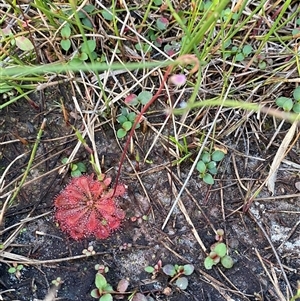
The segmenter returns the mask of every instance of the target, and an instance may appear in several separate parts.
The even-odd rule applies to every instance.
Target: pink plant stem
[[[159,96],[163,88],[164,84],[165,84],[170,73],[174,65],[170,65],[167,69],[159,88],[155,94],[150,100],[143,108],[139,114],[136,118],[125,144],[121,157],[119,165],[118,173],[117,174],[115,183],[114,192],[113,194],[115,194],[118,184],[120,176],[121,171],[129,145],[135,129],[140,120],[142,116],[148,109],[151,105]]]

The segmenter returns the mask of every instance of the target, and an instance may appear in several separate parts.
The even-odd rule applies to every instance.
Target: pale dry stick
[[[192,230],[192,232],[197,241],[205,254],[207,250],[207,249],[201,239],[192,221],[189,216],[187,211],[181,199],[179,199],[178,204],[181,211],[185,217],[185,218]],[[170,174],[168,172],[168,176],[170,187],[171,185],[172,192],[175,197],[177,197],[178,193],[176,187],[173,182]]]
[[[8,206],[11,196],[11,194],[14,192],[8,194],[6,199],[1,209],[0,216],[0,228],[1,228],[4,217],[4,215]]]
[[[173,128],[173,133],[175,140],[179,142],[178,133],[176,125],[175,115],[173,114],[169,114],[172,118],[171,117]],[[180,94],[175,102],[173,107],[176,108],[177,103],[180,101],[180,96],[183,95],[184,91],[184,89],[182,89],[182,93],[180,93]],[[178,146],[176,142],[175,144],[175,148],[177,157],[180,158],[180,151]],[[176,164],[177,169],[177,173],[180,178],[181,173],[180,170],[180,164]],[[171,97],[170,99],[170,105],[171,103]]]
[[[26,153],[24,153],[20,155],[13,159],[13,161],[7,166],[2,175],[0,179],[0,193],[2,193],[4,185],[4,179],[7,173],[13,164],[18,160],[23,157]],[[19,140],[16,141],[19,142]],[[1,221],[0,223],[1,225]]]
[[[277,280],[275,283],[275,279],[270,275],[269,270],[265,265],[261,256],[256,248],[254,249],[257,256],[264,270],[274,287],[277,295],[278,298],[279,296],[280,301],[286,301],[286,300],[281,291],[278,285],[278,284]],[[277,282],[277,286],[276,284]]]
[[[270,147],[272,144],[274,140],[278,134],[282,127],[285,122],[285,120],[282,120],[281,122],[274,133],[267,146],[264,151],[267,152],[267,151]]]
[[[64,262],[69,261],[86,258],[88,256],[84,255],[79,255],[71,257],[53,259],[51,260],[37,260],[33,259],[17,254],[16,254],[9,252],[4,251],[0,251],[0,256],[0,262],[12,263],[17,262],[21,264],[35,265],[50,264]],[[90,257],[101,256],[108,254],[110,254],[110,252],[97,252],[99,253],[91,254]],[[7,259],[3,260],[1,258],[5,258]]]
[[[214,125],[218,118],[222,109],[224,101],[227,99],[230,89],[233,83],[233,79],[229,85],[225,95],[224,96],[222,101],[213,121],[212,125],[208,131],[207,135],[204,140],[200,148],[196,158],[191,168],[183,185],[168,214],[162,226],[162,230],[164,229],[172,213],[178,202],[181,195],[185,189],[194,171],[202,153],[211,133],[212,133],[213,129],[214,129]]]
[[[234,153],[232,153],[232,161],[235,173],[238,181],[243,190],[246,190],[244,191],[248,192],[248,188],[244,186],[239,175],[238,169],[237,167]]]
[[[222,184],[220,184],[221,188],[220,186],[220,200],[221,204],[222,218],[225,223],[226,220],[225,210],[224,203],[224,199],[223,188]]]
[[[48,215],[52,213],[52,211],[50,211],[45,213],[44,213],[37,216],[32,217],[28,217],[23,219],[22,218],[20,222],[16,223],[15,224],[5,228],[4,230],[0,231],[0,235],[2,235],[8,231],[22,224],[23,226],[25,222],[26,223],[29,223],[27,222],[33,221],[40,218]]]
[[[266,182],[266,184],[270,192],[271,191],[273,195],[275,192],[275,183],[278,169],[282,161],[285,157],[290,149],[289,145],[292,140],[295,133],[297,129],[297,121],[294,121],[281,143],[277,151],[272,163]],[[299,132],[296,139],[292,144],[293,145],[294,145],[300,136],[300,132]],[[289,149],[288,151],[286,150]]]
[[[270,238],[266,232],[263,226],[259,220],[249,211],[249,213],[252,218],[256,223],[257,224],[267,240],[270,246],[277,261],[282,273],[284,279],[291,295],[293,294],[292,288],[291,287],[284,269],[280,259],[276,250]]]

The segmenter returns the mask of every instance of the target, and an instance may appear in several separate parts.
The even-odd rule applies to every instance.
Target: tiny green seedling
[[[110,294],[114,292],[114,291],[111,285],[109,284],[103,274],[97,273],[95,278],[95,282],[96,288],[92,290],[91,295],[94,298],[98,298],[99,300],[100,301],[112,301],[113,299],[112,295]]]
[[[153,266],[148,266],[144,269],[147,273],[151,273],[152,275],[151,279],[155,279],[157,275],[160,271],[162,267],[162,261],[160,260],[152,267]]]
[[[117,295],[123,299],[125,294],[133,296],[136,292],[136,290],[132,292],[126,292],[127,289],[129,285],[129,281],[126,279],[121,279],[118,283],[116,290],[114,290],[112,286],[107,282],[105,275],[108,271],[109,269],[103,265],[98,264],[94,266],[97,271],[98,271],[95,277],[95,281],[96,289],[92,289],[91,295],[94,299],[95,298],[99,299],[99,301],[112,301],[113,299],[113,294]],[[130,300],[129,297],[128,300]]]
[[[219,150],[215,150],[212,154],[206,151],[203,152],[198,163],[197,164],[196,168],[199,172],[199,177],[206,183],[210,185],[214,184],[214,180],[212,176],[212,175],[216,175],[218,171],[217,168],[217,162],[219,162],[224,158],[225,154],[224,152]]]
[[[120,114],[117,118],[117,121],[120,123],[121,127],[117,132],[117,137],[120,139],[126,136],[127,132],[130,131],[135,120],[136,116],[137,115],[133,112],[129,112],[127,108],[122,108],[121,111],[121,116]],[[139,128],[140,125],[138,124],[136,128]]]
[[[232,268],[233,264],[233,262],[232,258],[228,255],[227,254],[227,246],[222,242],[223,240],[224,231],[222,229],[218,229],[217,232],[216,238],[217,242],[213,244],[210,248],[211,251],[207,257],[205,258],[204,265],[206,269],[212,269],[212,267],[220,262],[222,266],[228,269]]]
[[[234,56],[236,61],[239,62],[244,61],[253,51],[253,49],[251,45],[247,44],[240,48],[236,46],[233,46],[230,48],[232,42],[229,38],[229,40],[227,40],[224,46],[225,46],[225,51],[224,55],[225,59]]]
[[[109,268],[103,265],[97,264],[96,264],[94,268],[95,268],[96,271],[101,274],[106,274],[109,270]]]
[[[282,108],[284,111],[288,112],[292,110],[296,113],[300,113],[300,86],[293,91],[293,100],[292,98],[284,97],[282,96],[277,98],[276,101],[277,106]]]
[[[59,287],[63,282],[64,281],[60,278],[62,277],[57,277],[57,278],[51,281],[51,282],[54,286]]]
[[[187,289],[188,283],[188,279],[182,275],[188,276],[192,274],[194,270],[194,266],[192,264],[180,265],[174,264],[176,265],[168,264],[162,267],[162,262],[160,259],[157,264],[153,267],[148,265],[145,269],[145,271],[152,274],[152,279],[155,279],[158,273],[162,270],[164,274],[171,277],[170,283],[174,283],[177,287],[183,290]]]
[[[139,95],[132,94],[128,95],[125,99],[125,103],[129,104],[133,106],[140,104],[145,105],[150,101],[153,96],[153,95],[151,92],[147,91],[143,91],[138,94]]]
[[[82,10],[78,12],[78,16],[80,19],[82,24],[87,27],[91,29],[93,29],[93,25],[90,19],[91,19],[91,15],[95,12],[96,9],[94,5],[89,4],[85,6],[84,6]]]
[[[182,266],[180,265],[175,264],[175,265],[168,264],[162,267],[162,269],[164,273],[172,278],[170,282],[170,283],[174,282],[174,283],[179,289],[184,290],[187,288],[188,284],[188,278],[181,276],[184,275],[188,276],[192,274],[194,270],[194,266],[191,264],[187,264]]]
[[[13,267],[11,267],[8,269],[8,273],[16,275],[14,276],[19,279],[21,276],[21,270],[25,267],[21,264],[13,263]]]
[[[96,254],[95,249],[94,251],[93,246],[89,246],[88,248],[83,250],[82,253],[88,257]]]
[[[71,42],[70,38],[71,34],[71,29],[69,24],[67,22],[62,28],[60,34],[61,32],[62,41],[61,39],[60,44],[63,50],[67,51],[69,50],[71,46]]]
[[[71,174],[72,177],[78,177],[80,176],[87,171],[87,169],[84,163],[80,162],[76,163],[72,163],[70,164]],[[69,158],[65,158],[67,157],[63,158],[61,162],[65,165],[68,159]]]

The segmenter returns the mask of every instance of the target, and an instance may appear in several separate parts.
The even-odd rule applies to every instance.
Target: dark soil
[[[59,173],[57,167],[61,166],[61,159],[69,156],[77,142],[72,128],[65,123],[60,108],[52,106],[55,100],[59,101],[60,91],[53,90],[44,95],[31,95],[39,108],[35,108],[25,100],[11,105],[0,113],[0,168],[1,174],[18,155],[26,154],[11,166],[6,176],[0,204],[4,204],[8,192],[17,185],[27,165],[36,136],[44,116],[47,118],[47,125],[38,148],[37,154],[27,179],[16,200],[5,212],[1,232],[1,240],[7,248],[0,253],[0,300],[45,300],[53,281],[60,276],[63,282],[57,292],[57,300],[95,300],[89,295],[95,286],[96,263],[109,267],[106,279],[115,289],[120,279],[127,278],[130,283],[129,291],[137,290],[156,300],[205,300],[209,301],[234,300],[282,300],[291,296],[290,288],[295,293],[300,269],[299,194],[294,186],[300,173],[286,165],[281,165],[276,181],[276,195],[271,197],[264,187],[258,198],[251,203],[249,198],[267,176],[268,168],[284,135],[284,131],[266,152],[262,151],[274,132],[262,128],[253,130],[250,119],[238,141],[234,134],[218,138],[229,149],[225,159],[221,162],[215,184],[211,187],[203,183],[195,171],[181,199],[183,206],[176,207],[166,228],[160,229],[174,201],[174,190],[179,191],[193,162],[189,159],[180,165],[180,172],[169,164],[168,143],[158,140],[146,163],[132,162],[139,174],[143,187],[127,161],[122,171],[121,182],[128,186],[126,197],[118,199],[126,214],[126,219],[119,230],[106,240],[97,240],[90,238],[75,242],[60,230],[54,219],[53,199],[70,179],[70,172]],[[229,255],[234,259],[234,266],[227,270],[218,265],[211,270],[205,270],[203,263],[206,255],[195,237],[191,226],[182,212],[184,208],[207,250],[215,241],[214,229],[222,228],[225,232],[225,241],[229,249]],[[118,146],[110,124],[98,125],[95,139],[99,155],[103,161],[102,170],[115,179],[122,150]],[[149,265],[153,266],[160,260],[164,264],[193,264],[196,270],[188,278],[189,284],[187,290],[181,291],[162,272],[154,279],[143,269]],[[136,130],[135,147],[140,150],[141,162],[155,136],[153,130],[149,129],[144,132]],[[19,278],[7,272],[13,262],[24,265]],[[88,154],[82,146],[75,159],[89,166]],[[299,148],[293,147],[291,160],[299,164]],[[87,257],[81,252],[92,245],[97,255]],[[82,120],[70,118],[70,123],[81,130]],[[66,109],[70,112],[75,111],[71,101],[65,100]],[[156,124],[163,122],[163,116],[157,116]],[[243,213],[247,201],[250,209]],[[14,185],[4,188],[15,180]],[[149,220],[141,219],[146,214]],[[296,195],[286,199],[285,195]],[[164,293],[169,286],[169,294]]]

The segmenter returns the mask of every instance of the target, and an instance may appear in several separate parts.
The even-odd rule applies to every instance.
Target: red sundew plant
[[[126,190],[125,185],[121,184],[117,185],[113,190],[108,188],[111,182],[111,178],[104,178],[103,181],[96,180],[93,175],[75,177],[71,181],[60,193],[56,198],[54,202],[56,211],[55,213],[55,217],[59,224],[61,229],[70,235],[73,239],[78,240],[90,236],[94,236],[100,239],[104,239],[110,236],[110,234],[120,226],[121,220],[125,218],[125,213],[117,206],[115,197],[124,195]]]

